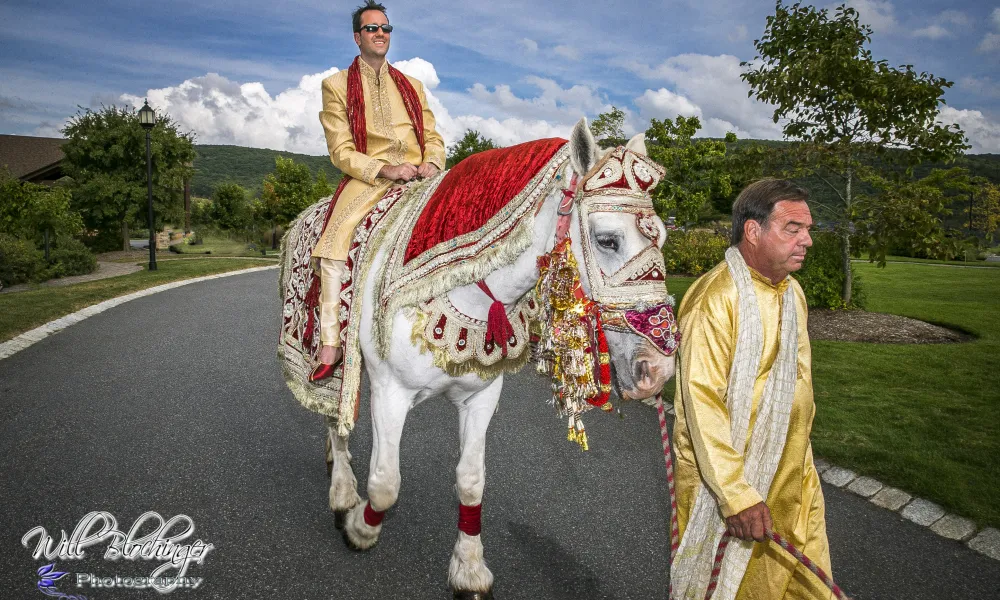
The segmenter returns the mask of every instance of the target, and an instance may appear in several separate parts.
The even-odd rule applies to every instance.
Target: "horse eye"
[[[610,234],[598,234],[596,237],[598,245],[602,248],[613,251],[617,251],[619,248],[619,240],[618,236]]]

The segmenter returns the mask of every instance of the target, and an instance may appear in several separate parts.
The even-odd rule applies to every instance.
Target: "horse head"
[[[663,169],[648,158],[642,133],[634,137],[626,145],[601,152],[583,118],[575,127],[570,138],[570,166],[577,182],[570,230],[573,252],[580,268],[580,281],[585,292],[598,306],[606,334],[615,378],[621,394],[627,399],[647,399],[657,394],[675,372],[674,356],[679,337],[665,281],[665,267],[661,251],[667,232],[662,220],[655,213],[649,192],[664,174]]]

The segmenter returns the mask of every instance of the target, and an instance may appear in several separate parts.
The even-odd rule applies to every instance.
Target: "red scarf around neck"
[[[357,55],[348,70],[346,102],[347,117],[355,147],[358,152],[367,153],[367,128],[365,112],[365,99],[360,70],[361,57]],[[388,71],[402,98],[405,109],[415,132],[422,156],[425,150],[424,126],[421,101],[415,89],[402,72],[387,63]],[[306,308],[309,315],[303,338],[303,346],[307,347],[313,337],[314,319],[318,306],[320,287],[320,277],[314,273],[310,288],[305,299]],[[324,220],[324,230],[328,225],[340,196],[346,186],[352,178],[344,173],[331,201]]]

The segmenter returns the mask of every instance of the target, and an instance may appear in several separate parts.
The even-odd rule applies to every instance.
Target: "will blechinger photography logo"
[[[63,529],[58,542],[41,526],[34,527],[21,538],[22,545],[32,551],[32,558],[36,560],[61,561],[85,559],[87,548],[106,544],[103,559],[112,561],[125,560],[163,561],[147,575],[129,576],[57,571],[55,561],[38,569],[38,589],[44,594],[70,600],[86,600],[85,596],[59,591],[57,587],[91,590],[105,588],[151,589],[161,593],[168,593],[178,589],[197,589],[203,582],[203,578],[186,575],[191,564],[202,564],[214,545],[200,539],[184,544],[180,543],[191,537],[195,530],[194,522],[189,516],[181,514],[166,520],[157,512],[149,511],[138,517],[126,533],[120,530],[116,518],[109,512],[95,511],[83,516],[69,536]]]

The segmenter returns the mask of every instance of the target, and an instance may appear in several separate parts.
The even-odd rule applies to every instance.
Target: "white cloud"
[[[485,106],[510,116],[529,119],[543,119],[567,122],[574,122],[586,114],[599,113],[611,108],[590,86],[576,85],[569,88],[563,88],[553,80],[530,75],[523,80],[539,89],[541,94],[533,98],[522,98],[515,95],[509,85],[496,85],[492,91],[480,83],[476,83],[467,91],[470,96]]]
[[[747,97],[750,87],[739,78],[742,71],[739,58],[729,55],[712,56],[700,54],[684,54],[672,57],[654,67],[637,63],[625,64],[626,68],[646,79],[665,82],[672,87],[673,93],[698,109],[704,125],[703,135],[715,135],[709,128],[722,129],[721,134],[731,130],[739,136],[779,140],[782,136],[781,127],[772,121],[773,107]],[[647,91],[635,103],[650,116],[657,93],[661,102],[666,102],[666,96],[658,92]],[[677,115],[663,114],[659,116],[672,118]]]
[[[896,28],[898,24],[895,15],[895,10],[893,4],[888,0],[847,0],[845,4],[854,9],[859,13],[860,21],[871,26],[874,31],[887,32]]]
[[[539,47],[537,41],[527,38],[521,38],[518,43],[525,52],[529,54],[533,54],[537,53]]]
[[[970,153],[1000,153],[1000,124],[989,119],[980,111],[958,109],[945,105],[940,112],[938,121],[942,123],[956,123],[963,129],[971,146]]]
[[[558,45],[553,48],[553,52],[557,55],[571,61],[579,60],[579,53],[577,49],[571,46],[565,45]]]
[[[912,35],[915,37],[921,37],[936,40],[952,36],[954,32],[953,28],[967,28],[972,24],[971,19],[963,12],[955,10],[946,10],[931,19],[929,26],[913,31]]]
[[[966,27],[971,25],[972,21],[968,15],[961,11],[953,10],[945,10],[939,14],[936,20],[940,23],[955,25],[961,27]]]
[[[748,29],[746,25],[740,24],[731,32],[727,36],[730,42],[740,42],[746,40],[748,36]]]
[[[979,52],[987,52],[1000,50],[1000,33],[993,33],[991,32],[986,35],[981,42],[978,48]]]
[[[176,86],[149,90],[146,95],[154,109],[165,111],[178,122],[181,129],[195,132],[199,143],[231,144],[312,153],[325,147],[322,130],[318,127],[317,116],[321,108],[320,84],[323,79],[338,70],[333,68],[321,73],[303,76],[298,85],[271,97],[259,81],[240,84],[214,73],[187,80]],[[141,105],[141,98],[125,94],[120,100],[136,105]]]
[[[321,156],[327,152],[324,134],[317,116],[321,108],[321,81],[338,70],[332,69],[302,77],[297,86],[283,91],[272,97],[260,82],[239,83],[213,73],[187,80],[175,86],[148,90],[146,96],[155,109],[167,112],[183,130],[196,132],[198,143],[228,144],[283,150]],[[490,90],[478,83],[464,93],[442,92],[440,98],[433,92],[440,86],[440,79],[432,63],[418,57],[392,63],[402,71],[424,83],[428,103],[435,115],[438,129],[448,144],[458,141],[467,129],[474,129],[503,146],[544,137],[567,137],[572,127],[580,117],[610,110],[610,106],[591,88],[580,85],[564,88],[554,81],[538,77],[528,77],[524,81],[540,90],[535,97],[517,97],[506,84]],[[123,94],[119,100],[134,105],[142,105],[142,97]],[[450,111],[441,98],[460,110]],[[50,133],[53,126],[47,125],[38,132]]]
[[[436,88],[440,84],[440,80],[433,65],[429,62],[416,56],[415,58],[407,60],[392,62],[392,65],[408,76],[418,79],[423,84],[426,89],[431,90]]]
[[[994,27],[1000,30],[1000,7],[994,9],[991,15],[991,19]]]
[[[695,116],[702,117],[702,110],[688,99],[663,88],[656,90],[647,89],[640,97],[633,99],[640,112],[640,116],[646,119],[656,118],[661,119],[667,118],[674,119],[677,115],[688,117]]]
[[[913,37],[923,37],[935,40],[950,36],[951,32],[942,26],[937,24],[933,24],[923,28],[913,31]]]

